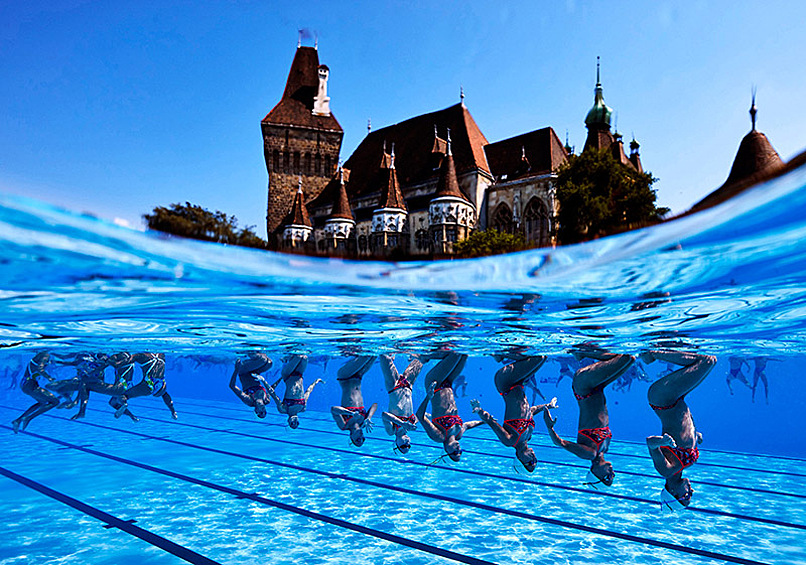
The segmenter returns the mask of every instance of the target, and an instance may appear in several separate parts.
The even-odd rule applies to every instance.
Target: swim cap
[[[667,507],[670,511],[681,510],[687,508],[680,501],[665,488],[662,488],[659,494],[659,497],[661,505],[661,510]]]
[[[594,475],[590,469],[587,472],[585,481],[583,484],[592,488],[598,490],[598,484],[605,486],[609,486],[600,479]]]

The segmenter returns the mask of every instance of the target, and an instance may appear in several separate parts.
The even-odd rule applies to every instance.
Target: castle
[[[350,258],[419,258],[450,257],[455,243],[464,240],[473,230],[492,228],[505,233],[521,233],[530,245],[554,246],[553,230],[558,208],[553,185],[557,170],[574,150],[562,142],[550,126],[490,144],[461,99],[459,104],[370,132],[342,166],[338,167],[343,131],[331,110],[327,90],[330,68],[319,63],[318,48],[298,45],[281,100],[261,122],[265,160],[269,177],[267,217],[269,244],[280,250]],[[594,91],[594,103],[585,120],[588,133],[583,151],[606,148],[621,163],[642,172],[638,143],[634,139],[626,156],[621,135],[611,131],[611,109],[605,104],[597,60],[597,80]]]

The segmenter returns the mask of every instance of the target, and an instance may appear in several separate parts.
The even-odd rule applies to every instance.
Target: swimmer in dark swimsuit
[[[286,360],[282,369],[280,378],[268,388],[268,392],[277,406],[279,412],[288,416],[288,424],[291,429],[296,429],[299,425],[299,419],[298,414],[306,410],[308,400],[312,392],[317,385],[325,382],[321,379],[317,379],[305,390],[303,376],[308,364],[308,359],[306,355],[290,355]],[[284,398],[281,400],[275,391],[281,381],[285,383],[285,389]]]
[[[84,419],[90,392],[97,392],[113,396],[120,394],[124,389],[123,385],[117,387],[105,382],[105,371],[109,364],[109,355],[102,353],[79,353],[66,358],[55,356],[60,360],[60,364],[76,366],[77,378],[54,383],[58,388],[59,394],[64,395],[78,386],[78,400],[79,410],[70,419]]]
[[[538,462],[535,453],[528,445],[535,425],[534,416],[544,410],[557,407],[555,398],[548,404],[531,406],[527,400],[524,385],[528,380],[533,378],[538,369],[544,364],[546,358],[542,356],[528,356],[521,354],[506,356],[495,356],[498,361],[512,361],[496,372],[494,379],[496,388],[503,398],[505,403],[503,426],[491,414],[482,409],[478,400],[471,400],[472,408],[484,422],[488,424],[505,446],[514,447],[516,456],[527,471],[533,472]]]
[[[173,404],[171,395],[167,392],[167,384],[165,378],[165,355],[161,353],[137,353],[132,355],[132,360],[141,366],[142,378],[137,384],[127,389],[119,397],[120,405],[115,414],[119,418],[128,407],[128,400],[135,397],[150,396],[161,397],[165,405],[170,409],[173,419],[178,419],[178,415]]]
[[[447,455],[454,461],[460,461],[462,451],[459,441],[467,430],[485,424],[480,420],[465,422],[459,417],[452,384],[464,368],[468,355],[451,352],[442,352],[437,358],[441,357],[440,361],[430,370],[425,379],[426,396],[417,410],[416,415],[430,439],[442,444]],[[424,412],[431,401],[432,415]]]
[[[51,392],[40,386],[38,379],[42,378],[51,381],[55,380],[44,370],[50,361],[50,355],[46,352],[39,352],[29,362],[24,373],[20,388],[23,392],[36,400],[35,404],[31,406],[21,415],[12,422],[14,433],[18,433],[20,426],[24,431],[32,419],[56,407],[59,403],[57,397]]]
[[[268,384],[261,373],[270,369],[273,363],[264,353],[250,352],[245,358],[236,360],[235,367],[228,386],[242,402],[248,406],[253,407],[257,418],[266,418],[267,411],[266,406],[269,402],[268,391]],[[242,384],[240,389],[236,384],[236,375]]]
[[[761,357],[753,357],[754,365],[754,370],[751,401],[755,402],[755,393],[760,380],[764,386],[765,400],[766,404],[769,404],[769,397],[768,382],[766,374],[766,366],[769,358]]]
[[[350,439],[353,445],[360,447],[366,441],[363,430],[372,431],[371,419],[377,409],[377,403],[373,403],[367,411],[364,407],[364,402],[361,387],[364,374],[368,371],[375,361],[375,356],[357,356],[346,362],[338,371],[337,378],[342,390],[341,406],[331,406],[331,414],[339,429],[349,431]]]
[[[414,414],[412,391],[415,382],[423,366],[420,356],[414,355],[409,356],[409,364],[401,376],[394,364],[394,354],[385,354],[380,356],[380,364],[386,390],[388,391],[389,399],[388,411],[382,413],[382,419],[387,435],[394,435],[396,449],[405,454],[410,450],[411,442],[407,432],[415,429],[417,420]]]
[[[650,406],[661,421],[662,427],[662,436],[649,436],[646,440],[655,469],[665,480],[665,485],[661,493],[661,502],[671,509],[687,507],[690,503],[693,490],[688,479],[682,477],[682,471],[696,462],[699,456],[698,444],[702,443],[702,435],[696,431],[692,416],[684,397],[702,383],[716,364],[716,358],[711,356],[673,351],[648,351],[639,356],[644,364],[659,360],[682,367],[662,377],[650,386],[648,393],[648,399]]]
[[[738,380],[748,388],[752,388],[752,387],[743,371],[743,366],[745,365],[750,368],[749,363],[743,358],[736,356],[732,356],[728,358],[729,366],[729,371],[726,377],[726,383],[729,389],[730,394],[735,395],[731,384],[733,380]]]
[[[7,389],[10,390],[18,387],[18,375],[25,372],[24,371],[20,360],[14,357],[13,362],[9,361],[4,370],[5,377],[10,377],[11,381]]]
[[[136,364],[132,355],[126,352],[121,352],[112,355],[109,359],[109,364],[115,369],[115,378],[113,386],[119,389],[123,392],[131,386],[134,376]],[[133,422],[138,422],[139,420],[128,408],[124,408],[119,414],[118,410],[122,407],[122,402],[119,396],[112,396],[109,401],[109,405],[115,409],[115,416],[119,417],[124,414],[130,417]]]
[[[572,390],[579,406],[578,434],[576,442],[571,442],[560,437],[554,429],[556,421],[547,410],[544,414],[544,421],[554,444],[585,460],[592,461],[586,483],[592,486],[600,483],[608,486],[612,485],[615,475],[612,463],[606,460],[604,454],[608,451],[612,434],[609,427],[609,416],[604,393],[605,387],[620,377],[634,362],[634,357],[624,354],[614,354],[590,344],[583,344],[575,348],[572,353],[577,360],[592,359],[596,362],[577,370],[572,381]]]

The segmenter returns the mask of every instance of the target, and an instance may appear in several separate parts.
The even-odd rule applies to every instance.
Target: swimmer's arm
[[[429,386],[426,391],[426,395],[415,413],[418,420],[423,421],[425,420],[425,412],[427,408],[428,403],[432,400],[436,384],[434,381]]]
[[[504,429],[500,423],[488,412],[482,409],[476,411],[481,421],[489,426],[498,437],[503,444],[507,446],[513,446],[515,443],[515,437]],[[468,425],[474,422],[469,422],[464,425]]]
[[[358,414],[352,410],[348,410],[340,406],[331,406],[331,415],[339,428],[339,429],[344,430],[347,428],[347,425],[352,418]],[[342,417],[343,416],[349,417],[346,423]]]
[[[545,423],[551,439],[554,444],[583,459],[588,460],[592,460],[595,455],[594,450],[575,442],[571,442],[560,437],[554,429],[554,425],[557,419],[553,419],[548,409],[544,409],[543,412]]]
[[[474,428],[485,424],[486,423],[481,420],[473,420],[475,421],[464,422],[463,425],[463,433],[469,430]]]
[[[238,387],[236,383],[236,379],[239,363],[236,363],[236,367],[232,374],[229,384],[229,387],[235,394],[240,400],[246,404],[251,406],[251,399]]]
[[[275,403],[279,412],[287,415],[287,409],[283,404],[281,400],[276,393],[273,387],[269,386],[265,389],[269,395]],[[262,378],[261,381],[266,382]]]
[[[374,415],[378,408],[378,406],[377,402],[372,404],[367,412],[367,416],[366,416],[365,420],[371,420],[372,416]]]
[[[304,394],[304,399],[307,401],[310,395],[316,386],[317,385],[321,383],[323,384],[325,382],[321,379],[316,379],[316,381],[309,386]]]
[[[531,412],[533,416],[541,412],[551,409],[557,408],[557,398],[553,397],[551,401],[547,404],[535,405],[530,408]]]
[[[385,411],[381,414],[382,422],[396,425],[406,429],[414,425],[411,422],[400,419],[398,416]]]
[[[441,430],[436,427],[431,421],[428,415],[427,416],[424,412],[421,417],[419,413],[416,415],[428,437],[432,440],[439,443],[443,443],[445,441],[445,437]]]
[[[656,470],[662,477],[667,478],[673,475],[677,472],[679,465],[671,464],[660,448],[664,446],[674,447],[675,443],[673,439],[665,433],[664,436],[651,436],[647,437],[646,441],[653,464]]]

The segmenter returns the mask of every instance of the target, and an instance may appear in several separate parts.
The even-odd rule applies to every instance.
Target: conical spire
[[[467,200],[466,196],[460,190],[457,178],[454,160],[452,153],[451,146],[450,130],[448,130],[447,141],[447,152],[442,162],[435,198],[446,197],[455,197]]]
[[[344,182],[342,166],[339,169],[339,187],[333,205],[329,219],[344,219],[353,220],[353,217]]]
[[[401,191],[396,172],[394,162],[394,145],[393,143],[389,164],[387,168],[387,181],[382,190],[380,203],[382,208],[393,208],[407,210],[406,204]],[[384,144],[384,155],[385,153],[385,142]]]
[[[283,223],[284,226],[294,225],[312,227],[312,225],[306,206],[305,207],[304,194],[302,188],[302,178],[300,175],[298,183],[298,189],[291,210]]]

